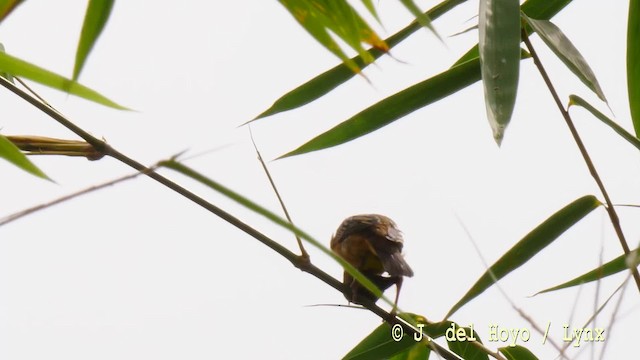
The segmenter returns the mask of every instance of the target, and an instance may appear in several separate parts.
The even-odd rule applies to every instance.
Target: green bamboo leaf
[[[520,53],[520,33],[521,26],[519,0],[480,0],[479,15],[479,50],[487,116],[493,132],[493,137],[499,146],[504,136],[504,132],[510,121],[515,104],[519,75]]]
[[[567,288],[584,284],[591,282],[600,280],[604,278],[627,270],[630,268],[638,267],[640,264],[640,247],[630,252],[629,257],[623,254],[608,262],[588,272],[573,279],[556,286],[540,291],[534,295],[536,295],[549,292]]]
[[[557,26],[548,20],[538,20],[525,16],[524,17],[527,22],[561,61],[590,89],[603,101],[607,102],[606,98],[599,84],[595,75],[585,59],[578,50]]]
[[[403,353],[416,345],[429,349],[423,344],[417,344],[411,336],[405,335],[399,342],[392,339],[392,328],[388,323],[384,322],[379,326],[359,343],[348,353],[343,358],[343,360],[375,360],[389,358],[398,354]]]
[[[567,6],[573,0],[527,0],[522,5],[520,10],[528,16],[537,19],[542,19],[546,20],[550,19]],[[479,56],[478,45],[476,45],[455,62],[453,66],[466,62]],[[530,31],[529,27],[527,24],[527,31]]]
[[[640,150],[640,140],[609,118],[601,112],[596,109],[582,98],[576,95],[570,95],[570,100],[569,105],[570,107],[574,105],[580,106],[584,108],[593,114],[593,115],[615,131],[618,134],[639,150]]]
[[[297,108],[313,101],[321,97],[356,75],[346,64],[342,63],[332,68],[317,76],[282,96],[268,109],[249,122],[253,121],[285,111]],[[399,43],[421,28],[420,24],[415,21],[390,37],[384,40],[388,47],[392,48]],[[469,0],[445,0],[425,13],[430,19],[434,20],[450,10]],[[361,69],[368,65],[359,55],[350,59]],[[386,52],[373,48],[367,51],[375,60]]]
[[[434,33],[439,40],[443,41],[441,37],[433,26],[429,17],[424,13],[420,9],[415,3],[414,1],[410,0],[400,0],[403,4],[411,13],[411,14],[415,16],[417,20],[422,26],[427,28]]]
[[[479,336],[476,331],[468,327],[462,327],[454,323],[452,330],[454,336],[447,340],[450,351],[451,350],[465,360],[489,360],[488,354],[479,348],[473,345],[471,341],[475,341],[482,343]],[[459,337],[458,329],[464,329],[464,339]]]
[[[451,94],[481,79],[479,62],[477,59],[458,66],[408,88],[373,105],[331,129],[307,142],[298,148],[280,157],[281,158],[319,150],[339,145],[374,131],[410,113]]]
[[[7,54],[0,52],[0,72],[5,72],[20,77],[31,80],[36,82],[77,96],[106,106],[122,110],[128,110],[127,108],[120,105],[107,98],[93,90],[62,76],[29,63],[25,61]]]
[[[335,254],[326,246],[302,230],[292,224],[285,219],[238,193],[184,165],[174,160],[160,161],[159,166],[173,170],[195,180],[234,201],[252,211],[263,216],[278,225],[290,231],[317,248],[337,262],[363,286],[378,298],[383,299],[388,305],[393,305],[392,301],[385,297],[375,284],[349,263]]]
[[[380,325],[359,343],[347,354],[343,358],[343,360],[374,360],[390,358],[394,360],[427,359],[431,349],[424,343],[418,342],[411,336],[406,333],[400,341],[393,340],[391,326],[385,322]],[[448,322],[443,322],[424,325],[422,329],[423,334],[435,339],[443,336],[452,323]],[[420,315],[405,313],[400,315],[404,318],[408,317],[413,323],[422,324],[426,324],[426,319]]]
[[[511,346],[499,348],[499,352],[503,354],[508,360],[539,360],[531,351],[526,348],[519,345],[515,346]]]
[[[635,131],[636,136],[640,137],[640,17],[637,15],[640,14],[640,0],[630,0],[629,4],[627,38],[627,56],[626,60],[627,66],[627,78],[628,94],[631,116]]]
[[[272,106],[247,123],[279,113],[297,108],[312,102],[328,93],[356,75],[344,64],[340,64],[317,76],[280,97]],[[550,19],[573,0],[526,0],[520,8],[529,16],[540,19]],[[384,40],[391,49],[422,27],[416,20],[390,37]],[[445,0],[440,3],[425,13],[432,21],[459,5],[469,0]],[[455,63],[453,67],[478,57],[477,45]],[[350,59],[361,69],[368,66],[359,55]],[[375,60],[385,53],[374,48],[367,51]]]
[[[0,23],[19,5],[24,1],[22,0],[0,0]]]
[[[601,204],[593,195],[587,195],[576,200],[558,211],[529,233],[509,250],[484,273],[471,288],[449,311],[445,318],[449,318],[452,314],[493,285],[493,284],[524,264],[559,237],[559,236]]]
[[[15,84],[13,76],[11,74],[3,72],[0,72],[0,77],[2,77],[14,84]],[[5,53],[5,49],[2,43],[0,43],[0,53]]]
[[[383,51],[387,51],[388,47],[378,36],[375,32],[348,2],[344,0],[280,0],[281,4],[289,11],[303,28],[325,47],[341,59],[352,71],[359,73],[360,69],[344,52],[330,34],[331,33],[343,40],[348,46],[357,51],[366,63],[373,61],[373,57],[363,48],[362,43],[366,43]]]
[[[372,14],[378,23],[380,23],[380,19],[374,5],[372,0],[361,0],[362,2],[370,13]]]
[[[80,37],[77,49],[73,74],[72,80],[75,81],[77,80],[88,56],[105,26],[111,12],[113,6],[114,0],[90,0],[88,4]]]
[[[50,178],[30,161],[20,150],[20,149],[4,136],[0,134],[0,157],[6,160],[25,171],[31,174],[44,179],[50,180]]]

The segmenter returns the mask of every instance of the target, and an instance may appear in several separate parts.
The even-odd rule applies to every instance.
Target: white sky
[[[223,355],[241,358],[334,359],[344,355],[381,322],[367,311],[333,307],[306,307],[315,304],[345,304],[343,296],[309,275],[303,274],[265,246],[149,179],[139,178],[49,209],[0,228],[0,359],[212,359]],[[480,83],[359,140],[330,150],[268,163],[296,223],[326,244],[344,217],[359,213],[381,212],[395,219],[405,234],[406,257],[417,275],[404,283],[400,307],[438,321],[478,278],[485,268],[455,216],[460,217],[490,263],[556,210],[585,194],[600,195],[531,61],[524,61],[515,115],[500,149],[495,145],[486,119]],[[80,78],[82,83],[137,111],[116,111],[38,86],[33,87],[74,122],[136,159],[149,165],[188,148],[192,154],[217,149],[186,164],[273,210],[279,210],[242,124],[267,108],[276,98],[338,62],[334,57],[309,37],[277,1],[195,2],[176,7],[174,2],[117,1],[109,23]],[[443,71],[476,41],[477,32],[446,39],[445,47],[426,31],[421,31],[392,50],[398,61],[385,57],[365,71],[373,85],[357,77],[312,105],[257,122],[252,129],[265,159],[274,159],[368,106],[416,82]],[[595,285],[529,298],[531,294],[597,267],[601,246],[605,261],[622,253],[602,208],[597,209],[529,263],[500,282],[512,300],[542,327],[551,322],[550,338],[562,344],[562,323],[581,327],[593,312]],[[627,104],[625,71],[626,2],[576,1],[554,19],[591,64],[621,125],[631,130]],[[32,0],[19,7],[0,27],[0,41],[11,54],[65,75],[71,74],[85,1],[52,2]],[[0,217],[132,171],[111,158],[91,163],[82,159],[38,158],[34,160],[57,184],[36,179],[1,161]],[[638,152],[584,111],[571,112],[615,203],[640,203]],[[463,325],[472,323],[486,344],[489,324],[532,329],[493,288],[457,312],[452,319]],[[67,130],[6,91],[0,91],[2,133],[75,138]],[[614,328],[610,328],[611,305],[597,323],[607,329],[607,358],[622,358],[633,352],[639,309],[635,286],[629,286]],[[169,171],[162,172],[295,250],[293,238],[286,231],[193,182]],[[534,41],[564,100],[575,92],[602,109],[606,109],[534,36]],[[443,36],[472,27],[478,4],[472,0],[434,23]],[[412,19],[396,1],[379,2],[386,38]],[[640,237],[637,209],[621,208],[622,225],[633,248]],[[556,352],[535,332],[526,346],[541,358],[552,358]],[[340,278],[342,270],[330,259],[311,248],[313,263]],[[625,279],[623,274],[602,282],[600,297],[605,298]],[[584,346],[579,358],[590,358],[591,346]],[[438,2],[420,1],[425,10]],[[488,343],[494,349],[507,344]],[[568,354],[577,358],[578,348]]]

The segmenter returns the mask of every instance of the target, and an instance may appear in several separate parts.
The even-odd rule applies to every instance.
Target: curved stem
[[[567,125],[576,144],[590,172],[602,194],[606,204],[605,208],[624,252],[628,256],[631,252],[621,227],[618,215],[611,201],[607,191],[597,171],[577,130],[568,111],[564,107],[555,88],[552,83],[533,46],[529,39],[527,32],[523,28],[522,37],[525,44],[532,57],[535,64],[552,96]],[[640,275],[636,268],[629,268],[639,290],[640,292]]]

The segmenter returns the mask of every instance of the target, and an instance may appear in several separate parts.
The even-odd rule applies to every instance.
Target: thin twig
[[[256,152],[258,161],[260,162],[264,171],[275,194],[287,219],[291,225],[295,225],[292,220],[282,198],[268,169],[259,151],[254,139],[250,123],[248,126],[251,141]],[[294,233],[296,239],[301,252],[301,256],[303,261],[310,261],[310,257],[303,245],[302,241],[298,235]]]
[[[630,249],[626,240],[620,224],[619,218],[607,191],[577,130],[568,111],[564,107],[555,88],[552,83],[542,63],[531,42],[525,29],[522,29],[522,37],[524,42],[533,59],[534,63],[538,69],[568,127],[575,142],[588,168],[591,175],[594,179],[604,198],[606,204],[605,208],[608,214],[613,227],[619,240],[624,252],[627,257],[630,253]],[[639,292],[640,290],[640,274],[636,268],[629,268],[635,281]]]
[[[460,225],[464,231],[467,237],[474,247],[478,256],[482,262],[486,270],[490,275],[494,284],[505,299],[518,314],[525,320],[541,335],[545,336],[546,331],[541,328],[538,324],[534,322],[532,318],[521,309],[515,303],[508,295],[500,285],[498,280],[482,253],[479,246],[462,220],[457,214],[454,214]],[[546,340],[557,350],[561,352],[561,358],[567,358],[560,346],[551,339]]]
[[[132,179],[142,174],[140,171],[135,173],[131,174],[108,181],[101,184],[92,186],[70,194],[61,197],[46,203],[40,204],[20,211],[12,214],[0,219],[0,226],[2,226],[26,216],[72,199],[116,184],[128,180]],[[149,168],[152,172],[155,168],[155,167]]]

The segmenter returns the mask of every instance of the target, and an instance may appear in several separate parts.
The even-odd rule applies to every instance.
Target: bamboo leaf
[[[520,10],[528,16],[537,19],[542,19],[546,20],[550,19],[567,6],[573,0],[527,0],[522,5]],[[476,45],[455,62],[453,66],[466,62],[479,56],[478,49],[478,45]],[[527,24],[527,31],[531,30]]]
[[[285,111],[291,110],[307,104],[325,95],[355,75],[345,64],[339,64],[285,94],[275,101],[273,105],[253,119],[247,122],[253,121]],[[529,16],[540,19],[550,19],[573,0],[526,0],[522,6],[522,11]],[[390,49],[407,38],[422,27],[418,22],[413,22],[392,36],[384,40]],[[432,21],[459,5],[468,1],[466,0],[445,0],[435,6],[425,13]],[[477,44],[455,63],[453,67],[478,57]],[[361,69],[368,66],[359,55],[350,59]],[[367,51],[376,59],[385,53],[374,48]]]
[[[5,72],[9,74],[31,80],[44,85],[51,87],[106,106],[122,110],[128,110],[127,108],[120,105],[91,89],[76,82],[27,62],[2,52],[0,52],[0,72]]]
[[[50,180],[50,178],[29,160],[20,150],[20,149],[4,136],[0,134],[0,157],[6,160],[25,171],[35,176],[45,179]]]
[[[321,97],[356,75],[346,64],[342,63],[330,69],[301,85],[277,99],[271,107],[249,122],[302,106],[311,102]],[[384,40],[390,49],[421,28],[420,24],[414,21],[406,27],[390,37]],[[428,11],[425,15],[434,20],[450,10],[469,0],[445,0]],[[361,56],[357,56],[350,59],[361,69],[368,65]],[[374,48],[367,51],[375,60],[386,53]]]
[[[369,26],[366,22],[346,0],[319,0],[314,1],[306,0],[280,0],[281,4],[291,13],[301,26],[326,48],[341,59],[353,72],[360,73],[360,68],[344,52],[330,34],[334,34],[344,41],[348,46],[357,51],[366,63],[373,61],[373,57],[363,48],[362,43],[366,43],[382,51],[387,51],[388,47]]]
[[[527,22],[541,38],[544,42],[569,69],[590,89],[603,101],[607,102],[606,98],[599,84],[595,75],[585,59],[579,51],[556,25],[547,20],[537,20],[524,16]]]
[[[517,92],[520,58],[520,30],[521,26],[519,0],[480,0],[479,21],[479,51],[487,117],[493,131],[493,136],[498,145],[502,142],[505,130],[509,123],[514,109]]]
[[[77,49],[72,80],[76,82],[84,66],[87,56],[88,56],[105,26],[110,15],[113,6],[114,0],[90,0],[88,4],[80,37]]]
[[[640,0],[630,0],[629,4],[627,38],[627,55],[626,59],[627,71],[627,76],[628,96],[632,121],[633,122],[636,136],[640,137],[640,15]]]
[[[536,295],[549,292],[567,288],[584,284],[591,282],[600,280],[604,278],[627,270],[631,268],[638,267],[640,264],[640,247],[630,252],[629,257],[623,254],[608,262],[588,272],[573,279],[556,286],[540,291],[534,295]]]
[[[526,348],[519,345],[515,346],[511,346],[503,347],[498,349],[500,353],[501,353],[505,356],[507,360],[539,360],[531,351]]]
[[[590,112],[597,118],[612,129],[623,138],[628,141],[631,145],[635,146],[640,151],[640,140],[609,118],[601,112],[596,109],[582,98],[576,95],[570,95],[570,99],[569,106],[575,105],[580,106],[584,108]]]
[[[307,142],[298,148],[280,157],[281,158],[315,151],[339,145],[374,131],[408,114],[455,92],[479,80],[480,76],[480,70],[479,61],[476,59],[448,70],[431,78],[412,86],[373,105],[331,129]]]
[[[15,84],[13,76],[11,74],[3,72],[0,72],[0,77],[2,77],[14,84]],[[1,42],[0,44],[0,53],[5,53],[5,49],[3,44]]]
[[[449,318],[454,313],[464,305],[479,295],[508,274],[523,265],[541,251],[558,238],[559,236],[601,204],[594,196],[589,195],[578,199],[558,211],[529,233],[509,250],[482,275],[471,288],[449,311],[445,318]]]
[[[359,343],[347,354],[343,358],[343,360],[374,360],[390,358],[394,360],[415,359],[427,359],[430,352],[430,350],[425,343],[418,342],[411,336],[405,334],[401,340],[397,341],[393,340],[391,326],[385,322],[380,325]],[[445,331],[454,323],[446,322],[427,324],[422,328],[422,332],[433,339],[443,336]],[[409,316],[414,323],[423,324],[427,322],[425,318],[416,314],[402,313],[401,317]]]
[[[24,1],[22,0],[0,0],[0,23],[19,5]]]
[[[420,10],[413,0],[400,0],[403,4],[411,13],[411,14],[415,16],[417,20],[422,26],[427,28],[434,33],[439,40],[443,41],[441,37],[433,26],[428,16]]]
[[[473,328],[466,327],[462,327],[456,324],[454,324],[452,328],[454,335],[452,339],[447,338],[447,343],[450,349],[463,359],[468,360],[489,360],[488,354],[481,349],[473,345],[471,341],[475,341],[482,343],[478,334]],[[458,330],[463,329],[465,336],[464,340],[458,337]]]

